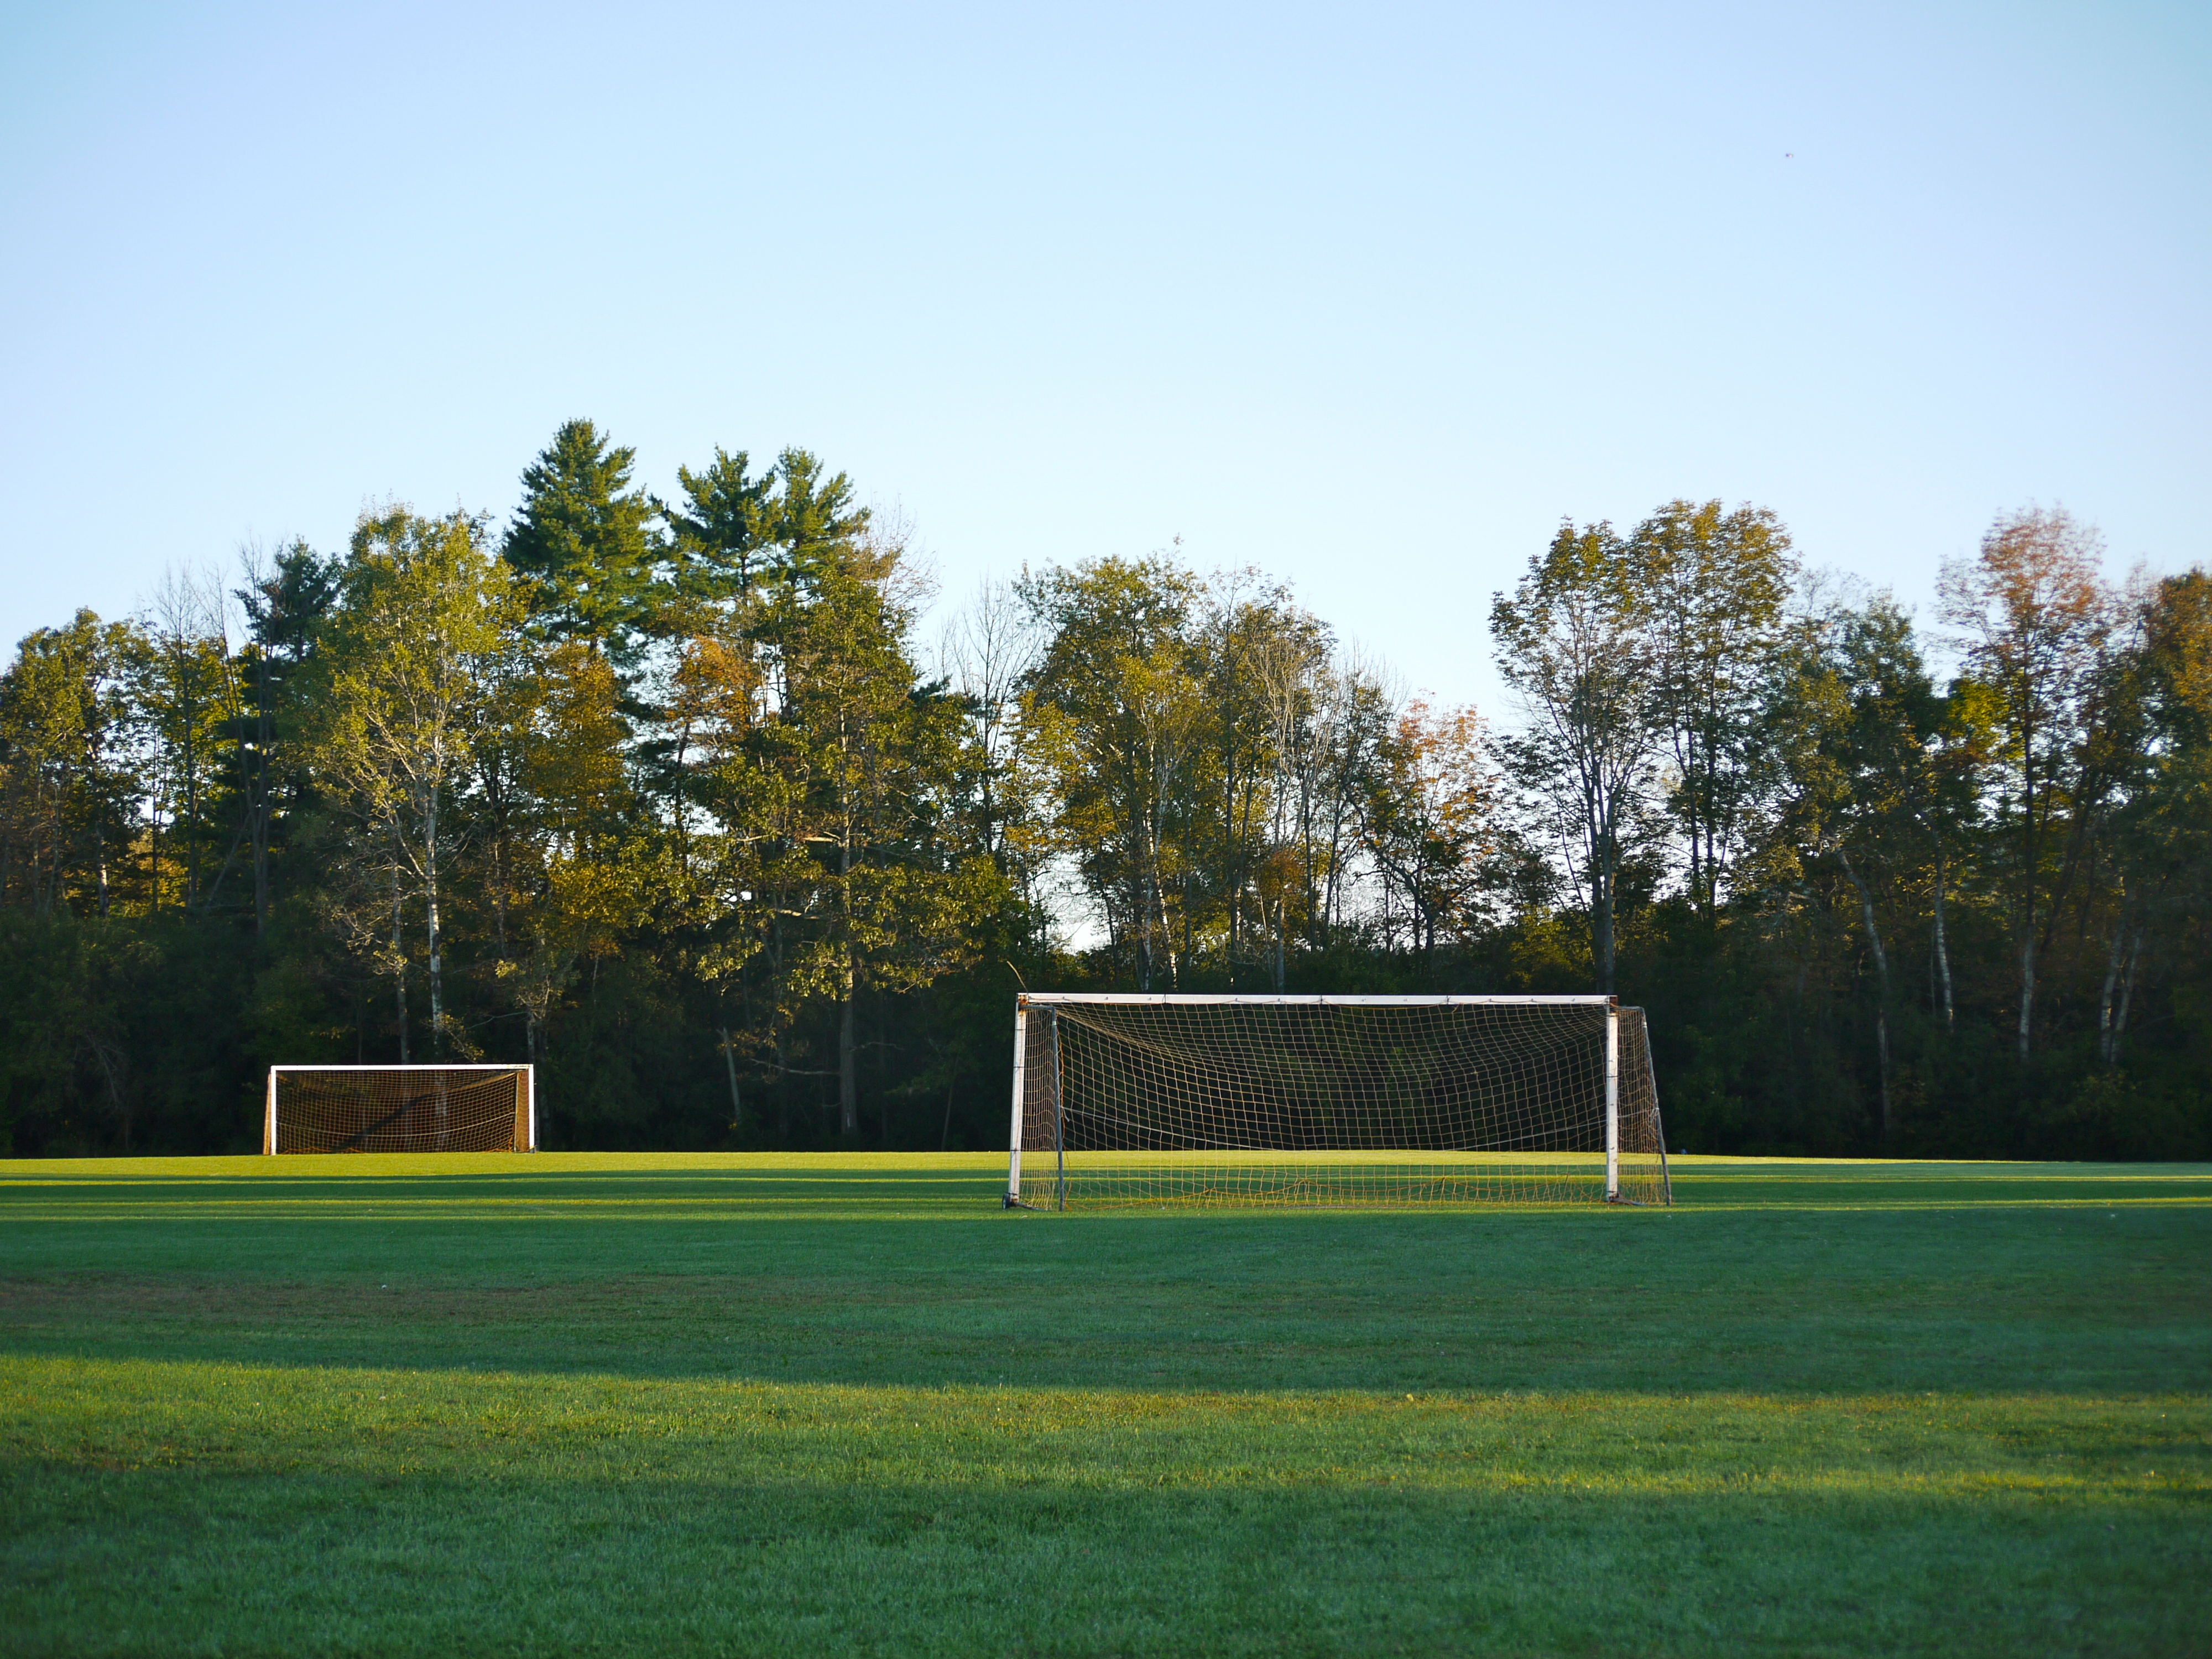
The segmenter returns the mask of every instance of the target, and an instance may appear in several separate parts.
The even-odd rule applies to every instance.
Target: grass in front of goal
[[[2197,1652],[2212,1610],[2212,1169],[1677,1162],[1678,1209],[1000,1214],[1002,1161],[976,1158],[599,1158],[548,1156],[0,1164],[0,1651],[1583,1652]]]
[[[1149,1207],[1348,1209],[1605,1203],[1607,1162],[1603,1152],[1488,1152],[1357,1149],[1255,1152],[1122,1150],[1025,1152],[1020,1200],[1032,1209],[1081,1210]],[[1620,1201],[1648,1206],[1667,1202],[1665,1166],[1660,1157],[1628,1155],[1618,1160]]]

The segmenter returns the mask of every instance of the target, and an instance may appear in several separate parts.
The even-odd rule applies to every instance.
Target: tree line
[[[1414,696],[1259,571],[1196,572],[1179,552],[1034,567],[981,590],[927,640],[930,586],[905,527],[860,505],[852,481],[794,448],[763,467],[720,449],[665,501],[635,483],[635,453],[576,420],[531,462],[511,520],[386,505],[363,513],[344,552],[250,548],[234,576],[171,575],[140,615],[36,629],[0,678],[0,1121],[15,1154],[250,1148],[268,1063],[495,1059],[538,1063],[548,1144],[612,1148],[1000,1146],[1015,989],[1614,992],[1648,1008],[1670,1140],[1705,1151],[2138,1158],[2212,1156],[2212,970],[2203,921],[2212,856],[2212,587],[2203,572],[2112,580],[2094,531],[2055,509],[2000,515],[1972,557],[1946,566],[1929,630],[1889,595],[1802,566],[1771,512],[1676,500],[1631,529],[1567,522],[1489,607],[1492,650],[1511,705],[1492,719]]]

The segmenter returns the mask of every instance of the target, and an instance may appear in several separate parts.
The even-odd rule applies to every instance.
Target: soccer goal
[[[537,1150],[533,1066],[471,1064],[389,1066],[273,1066],[269,1070],[265,1105],[264,1153]]]
[[[1017,1003],[1008,1206],[1060,1209],[1140,1205],[1382,1206],[1510,1202],[1672,1203],[1643,1012],[1607,997],[1455,996],[1407,997],[1024,994]]]

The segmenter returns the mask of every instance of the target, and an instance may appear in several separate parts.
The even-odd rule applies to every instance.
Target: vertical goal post
[[[536,1151],[539,1143],[533,1064],[460,1063],[379,1066],[275,1065],[270,1067],[264,1091],[263,1153]]]
[[[1006,1207],[1061,1209],[1149,1205],[1388,1206],[1508,1202],[1671,1205],[1671,1184],[1643,1012],[1604,996],[1024,993],[1017,997]],[[1024,1157],[1050,1159],[1050,1182],[1034,1174],[1024,1196]]]

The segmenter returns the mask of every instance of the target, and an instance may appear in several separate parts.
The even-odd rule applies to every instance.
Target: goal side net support
[[[263,1141],[264,1153],[535,1151],[538,1145],[533,1066],[470,1064],[391,1066],[273,1066],[268,1073]]]
[[[1017,1005],[1008,1206],[1062,1209],[1152,1205],[1397,1206],[1505,1202],[1671,1204],[1671,1189],[1644,1014],[1608,997],[1402,997],[1023,994]]]

